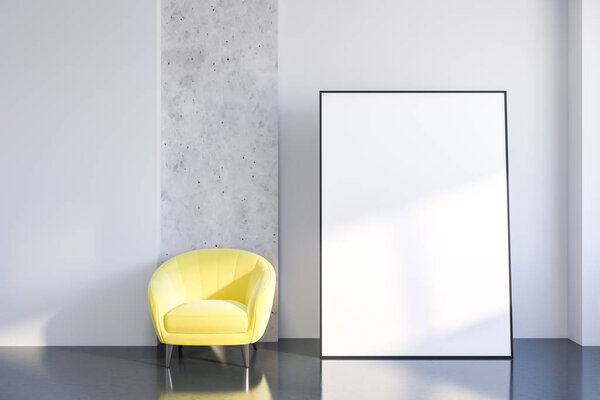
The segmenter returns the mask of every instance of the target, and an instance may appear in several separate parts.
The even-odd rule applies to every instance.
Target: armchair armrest
[[[249,320],[249,330],[251,334],[251,343],[258,341],[263,335],[269,320],[272,308],[275,291],[276,282],[276,278],[274,269],[268,261],[260,259],[257,266],[256,278],[250,283],[249,288],[248,304],[247,308]]]
[[[148,288],[148,293],[149,305],[151,314],[157,335],[160,341],[164,343],[163,339],[166,332],[164,326],[164,316],[167,312],[181,303],[176,291],[173,286],[168,272],[164,270],[161,265],[154,273],[150,281]]]

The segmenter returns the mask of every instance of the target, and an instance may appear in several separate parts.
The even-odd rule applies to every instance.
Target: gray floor
[[[242,367],[241,353],[237,347],[184,347],[180,353],[175,349],[170,371],[162,367],[163,354],[154,347],[0,347],[0,399],[283,399],[457,399],[461,400],[480,399],[600,399],[600,348],[582,348],[567,340],[522,340],[515,340],[514,360],[320,360],[318,340],[282,340],[278,343],[259,344],[259,351],[251,353],[251,367],[248,371]]]

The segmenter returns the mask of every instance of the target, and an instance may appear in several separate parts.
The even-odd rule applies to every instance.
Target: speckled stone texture
[[[277,0],[168,1],[162,0],[162,123],[161,153],[162,157],[162,227],[161,240],[163,260],[192,249],[215,247],[227,247],[245,249],[263,255],[277,268],[278,260],[278,144],[277,111]],[[278,337],[277,293],[271,318],[262,341],[276,341]]]

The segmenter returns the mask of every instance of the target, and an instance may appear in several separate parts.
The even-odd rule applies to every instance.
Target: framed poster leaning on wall
[[[353,92],[325,91],[320,93],[321,185],[321,335],[322,357],[512,357],[512,330],[510,272],[506,91]]]

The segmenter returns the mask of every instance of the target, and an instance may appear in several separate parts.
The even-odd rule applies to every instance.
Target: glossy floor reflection
[[[251,367],[248,371],[242,367],[241,353],[237,347],[184,347],[181,352],[175,351],[170,370],[163,368],[162,350],[151,347],[58,347],[44,348],[22,347],[0,347],[0,399],[276,399],[459,399],[463,400],[528,399],[600,399],[600,347],[582,348],[567,340],[516,340],[514,360],[449,360],[320,360],[318,340],[283,340],[278,344],[260,344],[258,352],[251,352]]]

